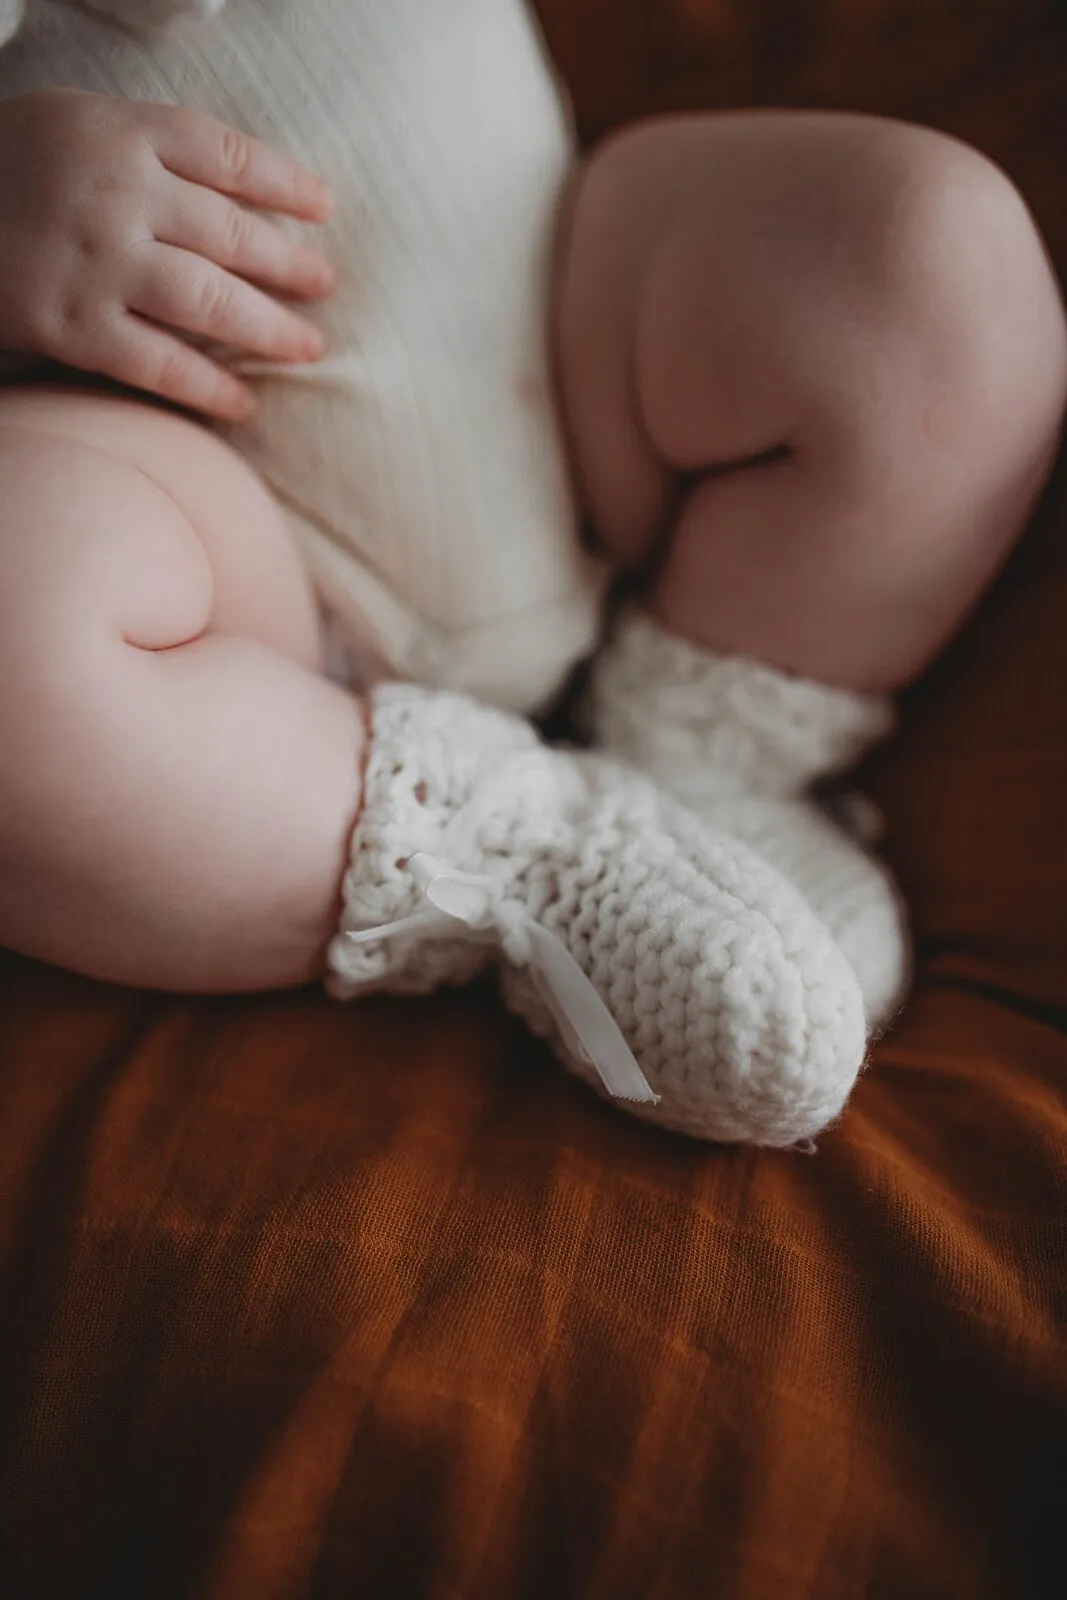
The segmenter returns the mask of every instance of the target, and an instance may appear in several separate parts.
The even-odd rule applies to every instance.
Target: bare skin
[[[911,679],[945,642],[1018,535],[1052,461],[1067,387],[1067,342],[1057,293],[1031,222],[1007,180],[976,155],[937,135],[863,118],[755,116],[686,118],[631,129],[594,154],[576,187],[563,244],[555,325],[561,392],[578,475],[605,548],[648,577],[649,602],[668,625],[699,641],[860,689],[891,689]],[[111,398],[9,391],[0,398],[0,915],[0,941],[97,976],[182,989],[234,990],[300,982],[316,973],[334,923],[346,841],[358,806],[363,727],[359,703],[322,679],[312,601],[276,509],[250,470],[214,437],[170,413]]]
[[[317,613],[282,517],[258,479],[223,442],[189,420],[136,403],[104,397],[15,391],[0,395],[0,571],[0,715],[5,753],[0,800],[0,939],[28,953],[104,978],[145,986],[230,992],[300,983],[321,973],[322,951],[339,911],[339,883],[359,796],[363,726],[359,704],[322,676]]]
[[[1057,449],[1067,383],[1067,341],[1059,295],[1041,244],[1020,197],[999,171],[974,151],[936,133],[880,119],[822,114],[751,113],[669,119],[624,130],[594,156],[577,188],[563,261],[557,328],[558,358],[577,467],[593,521],[606,548],[625,566],[656,566],[649,602],[668,627],[710,648],[749,655],[803,675],[863,690],[892,691],[915,679],[954,632],[1012,546],[1043,487]]]

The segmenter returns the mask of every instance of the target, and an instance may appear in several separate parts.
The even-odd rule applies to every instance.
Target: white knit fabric
[[[663,630],[645,614],[626,612],[594,667],[587,720],[598,747],[628,762],[690,808],[703,821],[745,842],[797,887],[853,966],[863,993],[869,1028],[879,1028],[899,1003],[908,977],[908,945],[903,904],[887,869],[808,796],[812,782],[847,770],[872,743],[888,734],[893,720],[890,702],[788,675],[755,661],[715,655]]]
[[[0,57],[0,95],[57,85],[198,107],[265,139],[323,173],[337,196],[336,216],[321,237],[339,272],[338,289],[314,315],[326,334],[329,353],[321,363],[300,368],[245,364],[259,388],[260,410],[231,437],[272,484],[291,516],[322,597],[359,654],[369,650],[390,673],[467,690],[522,710],[544,703],[596,637],[600,576],[582,552],[552,396],[546,310],[557,207],[574,155],[562,100],[522,0],[227,0],[216,17],[183,15],[180,27],[135,34],[61,0],[30,0],[22,32]],[[93,8],[144,23],[215,8],[216,0],[97,0]],[[19,21],[11,0],[0,0],[0,27]]]
[[[651,1120],[698,1137],[786,1146],[817,1133],[840,1112],[862,1063],[866,1044],[863,1003],[852,969],[797,890],[746,846],[704,825],[642,777],[601,756],[547,749],[522,720],[453,695],[393,684],[375,691],[362,815],[355,829],[340,932],[330,947],[328,988],[341,999],[378,989],[416,993],[472,978],[494,955],[481,944],[415,931],[358,943],[347,936],[413,916],[422,902],[408,862],[420,852],[462,873],[488,874],[500,883],[502,946],[496,951],[506,1000],[589,1084],[600,1087],[593,1065],[569,1052],[529,971],[508,959],[507,908],[514,905],[561,939],[609,1008],[660,1103],[634,1109]]]

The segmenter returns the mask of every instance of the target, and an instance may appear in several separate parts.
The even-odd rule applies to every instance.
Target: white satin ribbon
[[[518,902],[506,900],[501,882],[492,876],[459,872],[423,852],[411,856],[406,866],[426,902],[426,908],[376,927],[348,931],[345,937],[358,944],[418,934],[448,934],[499,944],[513,965],[528,968],[538,991],[551,1012],[570,1053],[594,1067],[610,1096],[647,1105],[659,1102],[599,993],[560,938],[529,915]]]

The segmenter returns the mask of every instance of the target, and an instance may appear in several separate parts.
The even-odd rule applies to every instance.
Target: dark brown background
[[[314,993],[245,1002],[188,1002],[129,995],[0,956],[0,1573],[10,1597],[107,1596],[109,1600],[337,1600],[366,1596],[763,1600],[1021,1600],[1061,1592],[1067,1399],[1067,543],[1067,487],[1062,482],[980,616],[906,708],[903,735],[871,777],[891,816],[893,852],[915,907],[922,959],[913,1004],[816,1158],[693,1147],[626,1121],[567,1080],[484,993],[335,1009]],[[676,107],[779,103],[857,107],[919,118],[966,136],[1001,160],[1029,197],[1061,269],[1067,261],[1067,7],[1049,0],[542,0],[545,25],[590,137],[635,114]]]

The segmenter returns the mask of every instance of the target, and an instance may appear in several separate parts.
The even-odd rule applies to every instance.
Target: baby
[[[553,77],[519,0],[100,0],[92,15],[55,0],[0,0],[0,28],[16,34],[0,62],[0,348],[63,364],[65,380],[0,390],[0,940],[26,952],[113,981],[187,990],[267,989],[325,975],[331,993],[425,992],[498,962],[506,999],[578,1073],[655,1122],[703,1137],[790,1146],[835,1118],[906,979],[901,912],[888,875],[809,796],[890,728],[892,693],[919,675],[975,602],[1026,521],[1053,463],[1067,388],[1067,340],[1057,289],[1028,212],[1007,179],[977,153],[933,132],[862,116],[766,113],[679,116],[628,128],[578,163]],[[595,657],[585,713],[592,751],[546,748],[528,722],[597,642],[605,563],[637,592]],[[571,494],[573,476],[600,558],[582,553]]]

